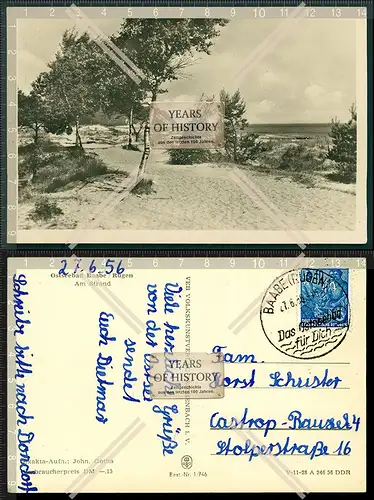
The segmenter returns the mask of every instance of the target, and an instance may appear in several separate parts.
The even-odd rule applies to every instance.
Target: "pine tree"
[[[329,134],[333,144],[328,153],[328,158],[335,161],[339,164],[344,163],[352,165],[356,165],[357,135],[357,114],[355,105],[353,103],[349,110],[351,115],[350,120],[346,123],[340,123],[340,121],[336,119],[332,121],[331,130]]]
[[[357,156],[357,112],[355,104],[352,104],[349,110],[351,117],[347,123],[340,123],[340,121],[336,119],[332,121],[331,128],[329,135],[332,141],[332,146],[328,151],[327,158],[336,162],[338,166],[339,172],[343,177],[351,181],[355,179]]]
[[[261,152],[265,150],[265,146],[262,142],[258,141],[259,136],[248,131],[249,124],[247,120],[244,116],[246,112],[246,105],[238,89],[231,95],[224,90],[221,90],[220,95],[221,102],[224,107],[224,123],[225,151],[230,160],[235,163],[244,164],[251,160],[256,159]]]
[[[23,91],[19,90],[18,93],[18,125],[32,130],[34,135],[33,136],[34,143],[37,144],[38,142],[40,130],[43,128],[45,119],[45,110],[41,98],[35,92],[31,92],[28,96]]]

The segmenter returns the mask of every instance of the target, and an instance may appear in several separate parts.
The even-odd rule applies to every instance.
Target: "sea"
[[[310,138],[321,136],[327,136],[331,128],[331,123],[295,123],[297,124],[288,123],[284,124],[250,124],[248,128],[252,132],[261,135],[268,135],[297,137]]]

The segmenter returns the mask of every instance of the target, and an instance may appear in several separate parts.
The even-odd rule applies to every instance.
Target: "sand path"
[[[92,222],[92,215],[111,192],[125,190],[127,179],[111,174],[105,180],[106,187],[103,192],[103,179],[95,179],[88,184],[80,184],[70,190],[51,195],[62,209],[64,213],[57,222],[47,223],[42,227],[64,229],[76,227],[98,229],[150,229],[221,230],[279,230],[284,228],[273,220],[254,199],[240,188],[229,176],[231,166],[194,165],[188,166],[169,165],[163,152],[153,151],[147,165],[147,174],[154,182],[154,193],[128,196],[123,200],[114,196],[114,201],[101,211],[99,216]],[[356,197],[350,193],[318,188],[309,188],[290,180],[278,179],[275,175],[261,172],[249,168],[242,170],[271,203],[277,207],[291,229],[316,230],[354,230]],[[111,169],[135,173],[141,157],[140,152],[128,151],[117,146],[109,148],[94,148],[96,152]],[[21,204],[19,208],[20,229],[41,228],[24,217],[33,205]]]

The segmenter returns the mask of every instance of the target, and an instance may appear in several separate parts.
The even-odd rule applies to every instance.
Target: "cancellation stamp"
[[[215,399],[224,397],[224,387],[221,382],[224,378],[224,368],[223,357],[221,353],[153,353],[150,372],[151,393],[153,399],[165,399],[169,398],[174,399],[188,398],[195,399]]]
[[[310,359],[322,357],[337,348],[343,341],[349,328],[350,311],[349,298],[349,269],[307,269],[303,268],[286,272],[274,280],[266,292],[262,301],[260,314],[263,331],[275,348],[288,356],[300,359]]]

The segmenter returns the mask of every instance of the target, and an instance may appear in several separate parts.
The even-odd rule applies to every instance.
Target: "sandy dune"
[[[47,195],[55,200],[65,213],[56,220],[40,226],[27,219],[26,215],[33,205],[27,202],[19,205],[19,227],[23,229],[43,228],[48,229],[89,228],[106,229],[145,229],[226,230],[231,229],[254,230],[278,230],[283,228],[266,214],[262,208],[229,177],[231,166],[193,165],[189,166],[169,165],[163,152],[153,151],[147,167],[147,174],[154,182],[154,192],[150,194],[131,195],[120,201],[121,195],[112,196],[114,191],[125,193],[128,180],[114,174],[99,177],[87,183],[76,183],[68,190]],[[292,229],[315,230],[354,230],[356,197],[352,194],[332,189],[309,188],[290,180],[279,179],[276,175],[260,172],[249,168],[242,171],[281,212]],[[95,152],[113,169],[135,173],[141,156],[140,152],[126,151],[117,146],[109,148],[95,148]],[[110,194],[114,200],[92,221],[92,215]]]

